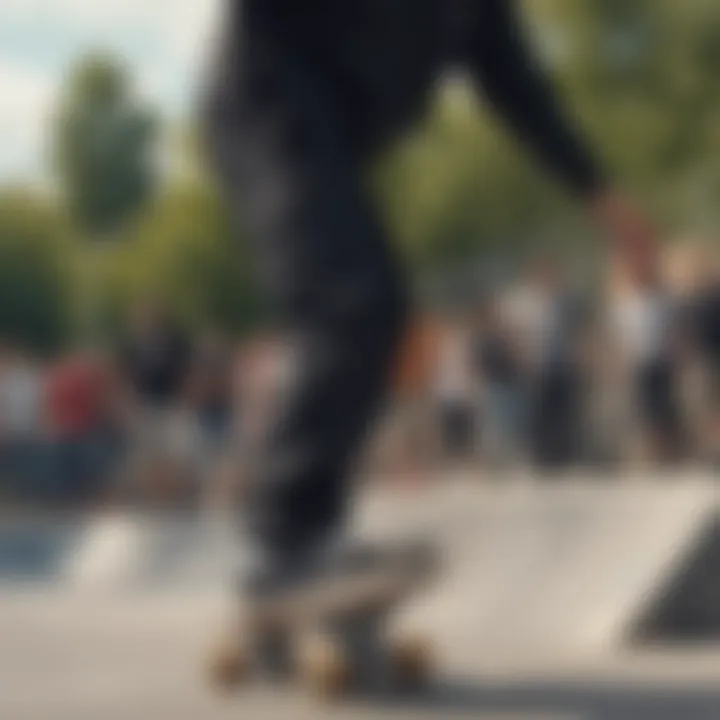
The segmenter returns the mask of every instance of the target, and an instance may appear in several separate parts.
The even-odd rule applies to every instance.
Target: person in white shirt
[[[40,371],[35,362],[18,350],[7,348],[2,351],[0,361],[0,472],[2,481],[13,495],[32,495],[34,485],[40,481],[40,456],[43,392],[43,385]]]
[[[651,284],[629,288],[616,302],[613,313],[614,324],[619,347],[630,383],[636,421],[639,427],[642,453],[648,459],[663,461],[675,460],[681,452],[683,426],[677,395],[677,350],[678,330],[675,302],[659,280]]]
[[[581,447],[582,419],[581,379],[578,355],[585,322],[583,306],[570,290],[556,267],[547,260],[534,261],[528,268],[523,283],[507,302],[509,322],[518,343],[528,386],[528,437],[532,459],[537,468],[543,470],[555,470],[567,467],[578,459]]]

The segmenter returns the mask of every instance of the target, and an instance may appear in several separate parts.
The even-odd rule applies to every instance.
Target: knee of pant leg
[[[376,294],[370,299],[367,311],[369,320],[374,323],[376,337],[391,347],[398,343],[407,323],[409,302],[403,285],[398,281],[394,280],[389,282],[383,287],[379,288]]]
[[[387,352],[391,352],[399,340],[406,325],[409,312],[409,302],[405,288],[400,279],[392,276],[365,285],[354,293],[351,287],[339,288],[334,301],[333,313],[345,332],[352,333],[357,345],[365,343],[376,348],[380,348]]]

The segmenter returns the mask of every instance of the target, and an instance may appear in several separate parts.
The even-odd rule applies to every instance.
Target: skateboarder
[[[294,368],[261,446],[255,449],[247,529],[260,558],[249,588],[277,587],[290,577],[302,580],[341,532],[351,496],[348,477],[351,463],[384,397],[395,353],[408,318],[408,300],[396,259],[363,184],[363,169],[386,147],[422,116],[440,72],[449,64],[463,64],[505,122],[612,233],[640,273],[650,261],[652,237],[641,214],[609,190],[608,181],[567,124],[536,61],[524,43],[512,0],[230,0],[223,42],[206,109],[210,154],[230,206],[250,225],[262,280],[283,329]]]

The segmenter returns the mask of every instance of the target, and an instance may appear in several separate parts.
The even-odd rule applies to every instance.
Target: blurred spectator
[[[271,416],[274,405],[280,400],[280,390],[291,370],[289,357],[278,338],[269,333],[262,336],[253,338],[244,343],[236,359],[234,371],[234,392],[237,421],[242,444],[254,444],[254,440],[265,432],[267,419]]]
[[[0,479],[1,487],[16,497],[28,497],[34,493],[41,478],[42,467],[40,453],[41,448],[40,441],[42,418],[43,384],[42,374],[39,365],[28,355],[10,346],[0,347]]]
[[[698,449],[702,455],[711,459],[716,466],[720,464],[720,266],[709,254],[703,253],[697,275],[697,285],[690,301],[688,322],[690,338],[698,362],[700,375],[700,386],[697,401],[700,406],[697,413],[698,421],[696,429],[697,435]]]
[[[483,432],[483,458],[495,467],[505,467],[523,460],[527,425],[527,388],[520,357],[520,351],[506,319],[501,312],[497,299],[491,298],[480,306],[476,314],[473,354],[474,364],[479,380],[482,384]]]
[[[633,403],[629,393],[621,359],[618,355],[613,328],[603,312],[588,329],[586,340],[583,344],[582,364],[584,375],[587,379],[587,392],[584,404],[584,413],[582,445],[583,456],[594,468],[617,469],[624,458],[626,440],[632,433]]]
[[[654,283],[641,287],[636,285],[628,288],[619,298],[614,309],[614,318],[618,335],[618,349],[625,364],[631,386],[639,437],[641,455],[646,460],[665,462],[677,459],[682,449],[683,429],[678,397],[678,309],[673,298],[658,278]]]
[[[566,466],[576,459],[580,445],[581,389],[578,361],[578,348],[582,323],[582,308],[578,298],[571,293],[555,267],[548,261],[532,262],[510,308],[513,315],[514,331],[518,336],[530,383],[529,439],[532,457],[538,467],[547,469]]]
[[[197,419],[199,435],[202,470],[202,474],[212,476],[225,455],[232,433],[235,410],[233,358],[229,348],[222,337],[216,332],[208,331],[200,337],[193,355],[189,379],[189,396]]]
[[[478,423],[477,399],[478,393],[472,370],[471,338],[469,328],[460,320],[450,320],[447,324],[447,329],[440,341],[439,353],[434,385],[435,401],[438,413],[443,459],[455,462],[470,459],[475,447],[476,427]]]
[[[166,408],[176,404],[182,394],[189,370],[191,357],[191,343],[161,305],[147,303],[137,307],[131,317],[125,342],[122,352],[123,367],[134,396],[143,407],[154,408]]]
[[[130,455],[127,468],[129,488],[161,495],[177,495],[180,486],[189,482],[197,461],[198,439],[191,409],[187,406],[185,394],[192,361],[192,348],[190,340],[160,304],[149,302],[138,306],[131,315],[126,337],[121,350],[120,361],[123,376],[129,390],[131,429],[130,427]]]
[[[96,350],[86,349],[58,361],[49,370],[46,385],[46,411],[45,424],[49,443],[48,456],[49,491],[51,499],[62,504],[85,504],[98,498],[103,491],[106,478],[104,434],[111,382],[105,357]]]
[[[434,440],[437,436],[433,408],[433,399],[429,396],[436,376],[439,352],[445,333],[445,325],[442,319],[426,314],[416,318],[409,327],[399,349],[393,379],[394,401],[387,428],[387,440],[382,443],[384,453],[393,459],[389,462],[404,476],[414,478],[426,471],[436,458],[437,450]]]

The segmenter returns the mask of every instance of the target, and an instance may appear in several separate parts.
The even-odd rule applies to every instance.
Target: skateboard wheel
[[[332,639],[318,636],[308,639],[302,644],[298,666],[301,682],[315,695],[326,700],[330,700],[340,697],[348,692],[351,684],[352,672],[348,657],[339,644]]]
[[[230,692],[242,685],[250,674],[250,662],[248,657],[238,648],[222,647],[211,660],[209,666],[209,679],[213,687],[224,692]]]
[[[429,644],[423,637],[411,637],[398,640],[392,649],[394,672],[400,687],[406,689],[416,689],[426,684],[430,675],[432,664],[432,655]]]

